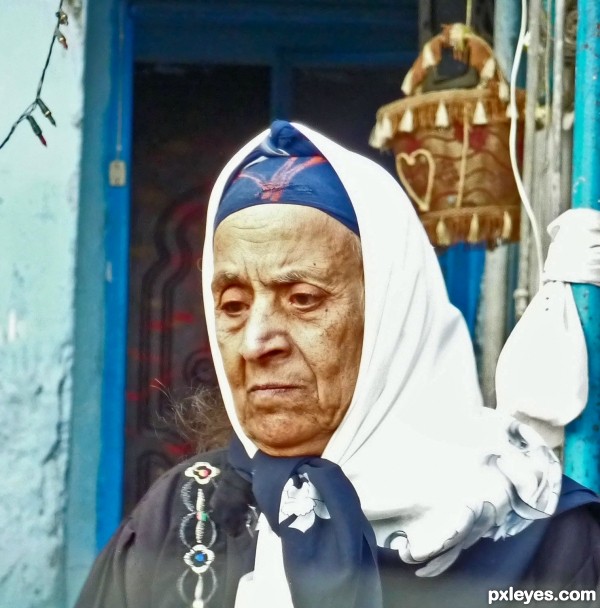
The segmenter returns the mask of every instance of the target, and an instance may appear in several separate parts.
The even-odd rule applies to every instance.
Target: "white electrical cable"
[[[511,165],[521,200],[531,224],[534,239],[536,256],[538,281],[540,288],[542,283],[542,247],[538,224],[529,199],[527,194],[518,168],[516,146],[517,132],[518,110],[516,100],[516,82],[522,55],[526,33],[527,17],[527,0],[522,0],[521,5],[521,21],[519,35],[510,77],[510,99],[509,104],[510,120],[509,149]]]

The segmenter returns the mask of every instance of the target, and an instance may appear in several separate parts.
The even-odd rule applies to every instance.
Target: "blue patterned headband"
[[[278,203],[302,205],[318,209],[326,213],[360,236],[357,219],[350,199],[341,181],[329,163],[311,142],[292,125],[285,121],[275,121],[271,126],[270,134],[261,145],[245,159],[226,187],[215,218],[215,228],[228,216],[242,209],[261,204]]]

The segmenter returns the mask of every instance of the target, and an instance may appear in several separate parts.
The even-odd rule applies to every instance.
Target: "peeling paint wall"
[[[73,352],[75,266],[83,96],[82,79],[84,59],[83,36],[83,12],[81,2],[74,0],[63,4],[71,19],[64,31],[69,43],[68,52],[56,44],[41,96],[52,111],[58,126],[54,127],[37,111],[35,116],[48,142],[47,149],[37,140],[27,122],[21,123],[0,154],[0,480],[0,607],[56,608],[64,606],[66,476],[68,464]],[[33,98],[56,23],[57,0],[22,1],[0,0],[0,141]]]

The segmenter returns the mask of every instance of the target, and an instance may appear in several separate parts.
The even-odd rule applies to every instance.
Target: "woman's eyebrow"
[[[306,269],[288,270],[276,275],[273,279],[273,283],[278,284],[282,284],[317,281],[320,282],[326,279],[328,275],[326,269],[310,268]]]
[[[242,281],[239,273],[230,271],[222,271],[215,274],[211,283],[211,289],[213,290],[221,288],[233,284],[238,284]]]
[[[305,269],[292,269],[277,273],[266,282],[276,285],[281,285],[306,282],[324,283],[329,276],[327,269],[311,268]],[[232,285],[239,285],[245,282],[244,278],[238,272],[232,271],[220,271],[215,274],[211,283],[211,288],[213,291],[220,290]]]

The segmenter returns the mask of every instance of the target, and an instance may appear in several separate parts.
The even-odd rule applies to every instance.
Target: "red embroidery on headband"
[[[284,190],[288,188],[293,179],[301,172],[313,166],[327,162],[324,157],[316,156],[307,160],[297,157],[291,157],[274,173],[268,181],[264,181],[260,178],[254,175],[242,171],[236,179],[247,178],[253,181],[261,190],[261,200],[268,200],[271,202],[279,202],[283,195]]]

